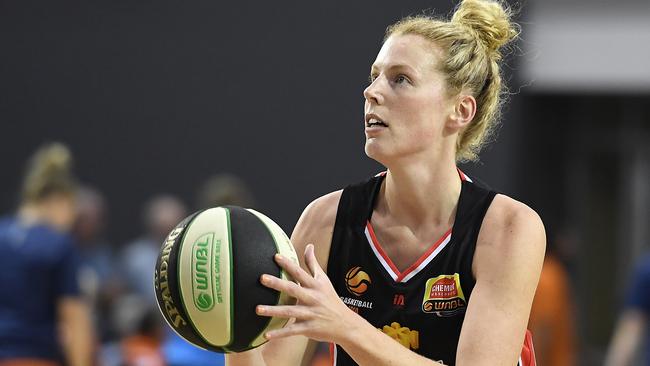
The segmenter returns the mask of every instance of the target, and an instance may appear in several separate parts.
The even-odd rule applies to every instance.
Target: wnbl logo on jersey
[[[443,275],[433,278],[427,279],[422,306],[422,311],[426,313],[433,313],[440,317],[449,317],[464,312],[467,305],[466,300],[461,287],[459,273],[451,275]]]

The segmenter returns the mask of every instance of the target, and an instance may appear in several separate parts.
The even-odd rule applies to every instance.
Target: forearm
[[[350,327],[341,340],[339,340],[339,344],[359,365],[388,366],[443,365],[443,364],[426,358],[409,350],[392,338],[375,328],[363,318],[357,316],[357,318],[351,321]]]
[[[69,366],[85,366],[94,364],[93,352],[95,344],[95,340],[90,319],[83,316],[63,325],[64,329],[63,335],[64,337],[63,346],[66,359]]]
[[[308,338],[301,336],[294,336],[281,339],[274,339],[259,347],[242,353],[230,354],[226,354],[226,364],[229,366],[266,366],[309,365],[312,357],[315,346],[314,342],[308,342]]]
[[[225,358],[226,366],[267,366],[263,358],[259,348],[240,353],[226,354]]]

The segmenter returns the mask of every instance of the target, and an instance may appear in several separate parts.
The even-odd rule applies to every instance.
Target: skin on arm
[[[314,243],[316,248],[315,254],[322,266],[326,268],[334,225],[341,191],[337,191],[318,198],[307,206],[298,221],[291,236],[291,240],[297,252],[302,268],[307,269],[303,254],[308,243]],[[226,355],[226,364],[230,366],[259,365],[275,366],[296,365],[308,365],[315,350],[316,342],[302,335],[296,335],[290,337],[271,339],[263,345],[255,349],[243,353]],[[287,326],[293,324],[295,320],[291,319]]]
[[[471,296],[461,332],[457,353],[457,365],[515,365],[520,355],[534,295],[541,271],[546,244],[544,227],[538,215],[530,208],[503,195],[497,195],[485,216],[478,239],[473,264],[476,283]]]
[[[62,343],[66,359],[70,366],[85,366],[94,364],[94,357],[95,337],[91,319],[89,305],[82,298],[72,297],[64,297],[58,301],[57,307],[59,326],[62,337]]]

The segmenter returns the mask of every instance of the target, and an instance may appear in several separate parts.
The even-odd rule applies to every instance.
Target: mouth
[[[367,114],[365,118],[366,126],[367,127],[388,127],[388,124],[377,116],[373,114]]]

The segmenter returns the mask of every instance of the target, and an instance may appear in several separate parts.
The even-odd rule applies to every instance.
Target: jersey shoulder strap
[[[328,263],[328,275],[334,275],[338,273],[336,270],[337,263],[347,260],[350,254],[350,250],[344,250],[343,246],[348,245],[354,245],[355,232],[360,230],[362,233],[368,219],[371,215],[373,208],[373,198],[377,195],[384,177],[383,175],[378,175],[363,182],[350,185],[344,188],[340,198],[332,238]]]

